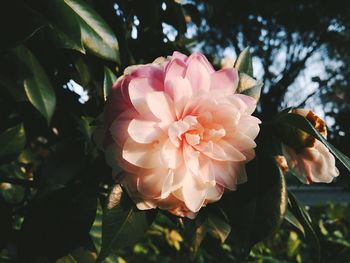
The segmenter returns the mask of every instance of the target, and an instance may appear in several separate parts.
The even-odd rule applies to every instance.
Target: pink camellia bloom
[[[251,97],[235,93],[238,83],[238,71],[233,68],[216,71],[202,54],[195,53],[188,57],[175,51],[171,57],[157,59],[151,64],[133,66],[126,69],[123,76],[116,81],[107,100],[104,114],[106,131],[104,141],[104,148],[108,162],[116,174],[119,166],[122,170],[117,177],[139,209],[161,208],[179,216],[193,218],[202,206],[220,199],[225,189],[236,190],[236,185],[246,181],[245,164],[255,156],[254,148],[256,145],[254,140],[259,131],[259,119],[251,115],[256,107],[256,101]]]
[[[309,135],[303,139],[306,146],[301,151],[297,151],[291,147],[283,144],[282,147],[283,153],[286,158],[290,171],[297,176],[297,177],[302,183],[309,184],[314,182],[318,183],[319,182],[328,183],[332,182],[333,178],[339,175],[339,172],[335,165],[335,159],[324,144]],[[327,131],[325,122],[312,112],[312,111],[304,109],[294,109],[292,112],[303,116],[310,121],[323,137],[327,138]]]

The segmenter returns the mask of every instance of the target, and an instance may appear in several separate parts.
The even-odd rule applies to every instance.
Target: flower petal
[[[173,169],[177,168],[182,162],[182,154],[180,149],[174,146],[170,140],[168,139],[163,145],[161,149],[160,155],[163,166],[168,168]]]
[[[201,55],[196,54],[192,54],[189,58],[188,61],[188,65],[185,76],[189,81],[191,83],[192,91],[193,89],[193,94],[195,94],[201,91],[201,92],[205,92],[209,91],[210,87],[210,76],[211,72],[209,72],[208,68]]]
[[[236,90],[238,85],[238,79],[239,81],[237,69],[231,68],[226,68],[213,73],[211,76],[210,89],[215,91],[224,93],[228,95],[235,93]]]
[[[145,172],[138,176],[137,183],[137,189],[144,197],[149,198],[166,198],[170,193],[170,186],[172,182],[173,174],[172,170],[161,168],[154,168],[156,169],[151,169]]]
[[[138,113],[143,114],[144,114],[150,111],[149,110],[146,99],[146,96],[148,93],[163,89],[163,85],[162,84],[159,80],[150,78],[146,78],[138,77],[140,78],[135,78],[130,81],[129,86],[129,93],[130,99],[133,105],[138,112]]]
[[[185,107],[186,103],[192,95],[192,90],[191,85],[188,80],[181,77],[175,77],[177,78],[169,79],[165,84],[165,92],[170,95],[171,98],[173,98],[177,118],[180,119],[182,115],[184,107]]]
[[[137,119],[133,119],[130,123],[128,127],[128,133],[133,140],[139,143],[147,144],[150,143],[154,142],[156,140],[162,135],[163,131],[158,127],[156,122],[144,120]]]
[[[182,193],[186,206],[193,212],[197,212],[202,206],[204,202],[206,197],[206,193],[205,186],[200,183],[198,179],[197,179],[193,176],[187,176],[184,180],[182,189]]]
[[[159,148],[157,143],[146,144],[142,144],[135,142],[132,138],[128,138],[123,148],[122,157],[127,161],[139,167],[148,169],[158,167],[160,162],[160,159]]]
[[[160,125],[161,127],[166,126],[173,122],[175,119],[175,115],[173,103],[170,97],[164,92],[149,92],[146,97],[147,105],[150,110],[154,116],[161,120],[161,124]]]

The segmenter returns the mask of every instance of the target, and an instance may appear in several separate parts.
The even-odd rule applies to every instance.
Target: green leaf
[[[258,81],[248,75],[244,73],[239,73],[239,81],[237,91],[237,93],[244,94],[252,97],[257,101],[259,100],[261,92],[262,86],[263,88],[263,83],[260,81]]]
[[[49,155],[45,160],[42,166],[41,172],[42,176],[38,178],[38,182],[41,186],[40,191],[40,196],[44,196],[48,193],[63,187],[65,186],[78,176],[83,169],[86,165],[86,161],[84,153],[84,145],[82,142],[75,140],[70,140],[66,141],[62,141],[53,147],[53,148]]]
[[[156,214],[152,211],[138,210],[133,202],[122,189],[118,184],[112,190],[109,199],[103,215],[102,238],[102,247],[98,257],[97,262],[100,262],[112,252],[122,248],[133,244],[143,237],[146,231],[152,223]]]
[[[249,47],[246,47],[239,55],[234,64],[234,66],[240,73],[244,73],[251,77],[253,77],[253,68],[252,59],[251,55],[249,51]]]
[[[248,254],[253,245],[263,240],[276,231],[283,220],[287,204],[287,195],[285,182],[283,173],[274,161],[274,159],[264,152],[258,152],[257,158],[248,165],[248,183],[239,186],[236,191],[223,196],[222,201],[223,209],[227,214],[232,230],[230,236],[235,245],[241,249],[244,254]]]
[[[228,223],[226,218],[221,215],[221,211],[219,211],[216,208],[215,211],[208,211],[208,209],[203,209],[197,217],[196,220],[196,226],[195,231],[193,234],[192,245],[194,254],[196,254],[202,242],[207,234],[209,234],[218,239],[223,243],[225,242],[231,231],[231,227]]]
[[[20,46],[15,49],[15,54],[17,58],[21,64],[22,78],[24,82],[24,88],[27,96],[32,105],[44,116],[49,124],[55,110],[56,104],[56,98],[55,93],[50,81],[41,65],[31,52],[30,50],[23,46]]]
[[[294,216],[292,212],[288,209],[287,208],[285,216],[285,220],[297,229],[305,236],[305,232],[304,228],[297,218]]]
[[[109,68],[105,66],[104,69],[104,80],[103,87],[104,99],[106,100],[109,93],[111,89],[113,84],[116,80],[117,79],[115,75]]]
[[[89,51],[98,56],[102,58],[110,60],[119,63],[119,49],[118,42],[112,30],[108,25],[101,17],[93,8],[89,6],[87,2],[82,0],[64,0],[65,3],[74,11],[78,18],[80,25],[82,36],[82,40],[84,45]]]
[[[52,29],[53,30],[52,35],[54,41],[59,43],[63,48],[67,48],[76,50],[85,54],[85,50],[82,43],[80,26],[78,18],[71,8],[65,4],[63,0],[52,0],[50,1],[43,1],[43,2],[47,16],[51,23]]]
[[[321,256],[321,249],[319,240],[317,235],[315,231],[309,215],[302,205],[300,205],[298,201],[294,195],[290,192],[288,192],[289,201],[288,203],[288,207],[292,213],[302,225],[305,231],[305,234],[306,238],[311,246],[313,250],[311,254],[314,258],[316,262],[320,262]]]
[[[309,134],[317,139],[322,142],[339,161],[350,171],[350,158],[343,154],[325,139],[314,127],[307,119],[300,115],[291,113],[281,115],[274,123],[274,127],[275,125],[280,131],[281,127],[279,126],[283,125],[285,130],[289,131],[295,129],[299,129]],[[281,137],[282,141],[289,138],[290,134],[288,133],[278,133],[279,137]]]
[[[0,136],[0,157],[16,154],[20,153],[24,147],[26,142],[25,129],[24,131],[23,123],[19,125],[15,126],[4,131]]]

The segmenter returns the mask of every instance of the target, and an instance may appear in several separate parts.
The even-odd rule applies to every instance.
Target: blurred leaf
[[[191,19],[197,26],[198,28],[201,24],[201,19],[202,21],[201,14],[198,10],[196,6],[192,4],[183,4],[182,7],[187,15],[191,17]]]
[[[104,99],[106,100],[109,93],[113,85],[116,80],[117,79],[115,75],[109,68],[105,66],[104,69],[104,81],[103,85]]]
[[[0,157],[6,156],[9,155],[18,154],[21,152],[25,145],[26,141],[25,131],[22,123],[18,125],[13,127],[6,130],[1,134],[0,135]]]
[[[120,63],[119,58],[119,49],[118,42],[112,30],[108,25],[93,8],[91,8],[87,2],[82,0],[63,0],[76,14],[78,18],[80,24],[82,36],[82,40],[85,47],[90,51],[99,57]]]
[[[27,96],[29,100],[32,104],[46,119],[48,123],[50,123],[56,106],[56,98],[55,93],[50,81],[41,65],[40,64],[31,52],[30,50],[23,46],[20,46],[15,49],[15,53],[18,59],[22,64],[26,68],[22,68],[23,79],[24,83],[24,88]]]
[[[181,4],[171,0],[166,2],[167,6],[167,8],[164,12],[164,21],[169,24],[173,26],[178,32],[181,35],[185,34],[187,29],[186,20],[185,22],[184,12],[182,7]]]
[[[272,158],[264,152],[258,152],[256,159],[252,161],[248,167],[248,182],[239,186],[236,191],[223,196],[222,201],[223,208],[229,219],[232,230],[230,236],[237,247],[241,248],[243,253],[247,254],[253,245],[261,241],[276,231],[279,227],[284,217],[287,204],[287,194],[284,176],[280,169]]]
[[[301,241],[298,237],[297,233],[293,231],[292,230],[289,234],[289,236],[287,244],[287,255],[288,257],[292,257],[296,255],[298,252],[299,246],[300,248]]]
[[[133,244],[143,237],[146,231],[152,223],[156,214],[154,210],[150,211],[138,210],[133,202],[122,189],[119,185],[115,185],[112,190],[106,207],[103,214],[102,239],[102,246],[97,262],[102,262],[105,257],[109,255],[109,253]]]
[[[8,183],[0,183],[0,193],[4,200],[9,203],[12,204],[17,204],[21,202],[22,202],[23,199],[25,194],[25,190],[23,186],[16,185]]]
[[[319,240],[317,235],[313,227],[310,216],[309,215],[302,205],[301,206],[295,197],[291,192],[288,192],[289,201],[288,203],[288,207],[293,214],[298,220],[302,225],[305,231],[305,234],[306,238],[311,246],[313,250],[311,254],[314,258],[316,262],[320,262],[321,258],[321,249]]]
[[[299,129],[311,135],[322,142],[339,161],[350,171],[350,159],[342,153],[326,140],[314,127],[307,119],[300,115],[292,113],[286,113],[288,114],[283,114],[278,117],[274,122],[274,126],[276,126],[276,130],[281,130],[281,126],[285,127],[284,131],[290,131],[294,129]],[[290,139],[290,133],[283,132],[278,134],[281,137],[282,141]]]
[[[240,73],[239,76],[239,81],[238,85],[237,92],[238,93],[244,94],[252,97],[257,101],[259,100],[261,92],[262,86],[263,88],[263,83],[259,81],[258,81],[246,74],[242,73]]]
[[[234,66],[240,73],[244,73],[251,77],[253,77],[253,68],[252,59],[251,55],[249,51],[249,47],[246,47],[239,55],[234,64]]]

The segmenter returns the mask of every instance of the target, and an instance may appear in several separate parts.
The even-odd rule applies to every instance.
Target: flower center
[[[212,122],[212,117],[206,116],[205,118],[192,116],[190,115],[170,125],[168,132],[170,139],[175,146],[178,147],[180,146],[182,142],[186,141],[189,145],[194,146],[199,144],[204,141],[211,141],[216,142],[226,135],[226,132],[223,126]]]

